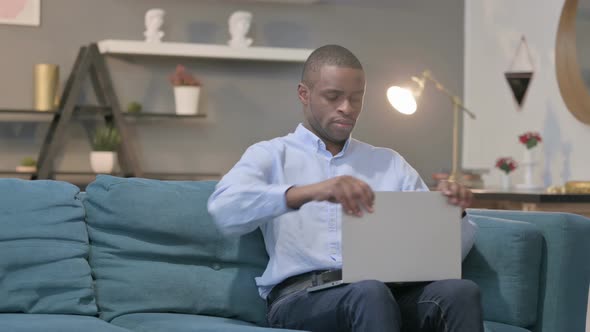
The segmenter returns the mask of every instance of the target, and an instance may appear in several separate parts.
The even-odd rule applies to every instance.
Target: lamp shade
[[[417,106],[416,100],[411,90],[403,88],[396,86],[391,86],[387,91],[387,97],[389,102],[392,106],[394,108],[401,113],[410,115],[416,112]]]

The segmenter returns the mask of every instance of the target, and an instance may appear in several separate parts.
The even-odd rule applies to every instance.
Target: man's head
[[[336,45],[327,45],[314,50],[307,60],[304,65],[301,82],[298,86],[298,95],[303,107],[305,120],[304,125],[324,141],[327,146],[337,146],[341,148],[349,136],[362,109],[365,87],[365,78],[362,66],[356,56],[346,48]]]

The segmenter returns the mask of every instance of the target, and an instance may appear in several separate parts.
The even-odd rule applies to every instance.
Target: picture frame
[[[20,25],[31,26],[40,26],[40,20],[41,0],[2,0],[0,3],[0,24]]]

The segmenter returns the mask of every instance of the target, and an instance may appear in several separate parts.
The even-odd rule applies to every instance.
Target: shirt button
[[[215,270],[219,270],[221,269],[221,265],[216,263],[212,265],[212,268]]]

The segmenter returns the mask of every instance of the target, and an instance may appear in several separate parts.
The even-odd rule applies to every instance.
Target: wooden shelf
[[[57,112],[55,111],[38,111],[30,109],[0,109],[0,121],[7,122],[49,122]],[[137,113],[123,113],[124,117],[128,119],[145,120],[151,119],[162,120],[185,120],[205,118],[206,114],[184,115],[178,115],[174,113],[150,112],[141,112]],[[90,105],[84,106],[77,106],[73,116],[74,119],[91,119],[108,114],[111,112],[110,108]]]
[[[309,49],[263,47],[254,46],[243,48],[235,48],[225,45],[186,43],[166,42],[156,43],[148,43],[143,41],[121,40],[104,40],[97,43],[101,54],[109,54],[144,55],[206,58],[221,59],[251,60],[266,61],[299,62],[304,62],[313,50]]]
[[[39,111],[28,109],[0,109],[0,121],[7,122],[44,122],[51,121],[55,113],[54,111]]]

